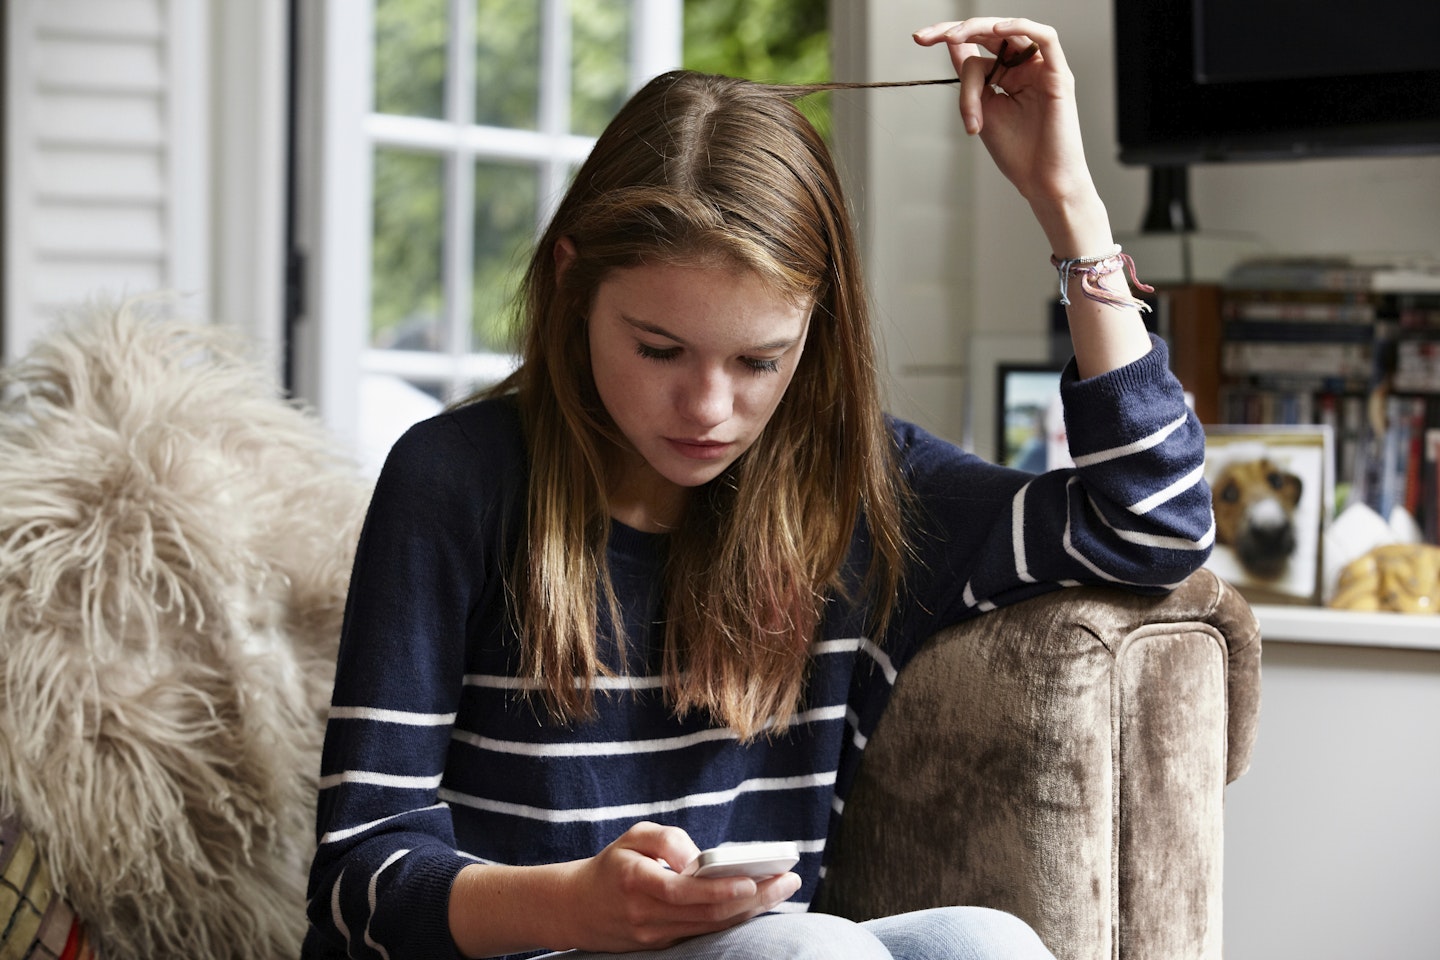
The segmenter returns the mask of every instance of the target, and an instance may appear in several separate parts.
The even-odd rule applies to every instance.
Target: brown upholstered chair
[[[1006,909],[1029,921],[1060,960],[1184,960],[1221,957],[1223,788],[1247,769],[1258,724],[1261,638],[1248,604],[1225,582],[1203,569],[1167,597],[1142,597],[1111,588],[1086,587],[1060,591],[991,613],[939,634],[900,677],[891,706],[870,743],[835,846],[818,908],[857,919],[944,904],[976,904]]]

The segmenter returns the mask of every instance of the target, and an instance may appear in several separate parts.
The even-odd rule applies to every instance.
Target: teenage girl
[[[522,366],[499,387],[413,428],[396,444],[378,481],[356,556],[322,765],[305,957],[472,958],[558,949],[672,958],[1049,958],[1026,924],[998,911],[955,907],[858,924],[809,912],[858,763],[895,680],[921,642],[945,625],[1039,593],[1088,581],[1162,592],[1203,563],[1213,536],[1201,430],[1126,287],[1125,265],[1083,157],[1070,73],[1054,30],[1030,20],[979,18],[920,29],[916,42],[947,47],[960,83],[960,113],[1043,226],[1066,299],[1075,354],[1061,384],[1074,467],[1037,476],[997,467],[882,412],[855,239],[828,149],[791,102],[801,91],[680,71],[656,78],[634,96],[600,137],[539,243],[524,280]],[[793,871],[759,879],[688,877],[684,868],[706,846],[760,840],[795,840],[802,856]]]

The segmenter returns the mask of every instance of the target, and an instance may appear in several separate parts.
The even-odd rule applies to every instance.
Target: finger
[[[965,72],[965,64],[971,60],[978,61],[987,60],[981,56],[981,48],[978,44],[965,43],[946,45],[955,72],[958,77],[963,77]]]
[[[790,872],[763,880],[757,886],[757,897],[767,905],[766,909],[772,909],[792,897],[799,889],[802,883],[801,879],[797,874]]]
[[[997,38],[1010,40],[1010,51],[1017,54],[1023,51],[1033,42],[1038,49],[1038,58],[1059,69],[1066,68],[1066,63],[1057,32],[1053,27],[1024,18],[997,19],[989,25],[989,32]]]
[[[721,904],[733,904],[739,901],[747,901],[757,896],[758,885],[755,880],[747,877],[701,878],[672,874],[667,877],[659,899],[677,906],[707,906]]]
[[[929,47],[943,42],[951,44],[952,48],[955,44],[967,42],[969,38],[953,33],[972,21],[945,21],[922,28],[911,34],[917,44]],[[984,47],[988,52],[993,53],[997,50],[1001,40],[986,34],[976,45]]]
[[[663,862],[676,872],[681,872],[701,851],[685,831],[677,827],[662,825],[646,821],[642,821],[632,826],[617,842],[630,849]]]
[[[680,877],[674,885],[674,899],[669,901],[677,905],[710,906],[725,910],[726,904],[738,901],[749,901],[739,906],[743,909],[758,907],[762,910],[769,910],[793,896],[802,884],[801,878],[792,871],[759,880],[739,877],[709,879]]]
[[[976,56],[966,61],[961,76],[961,87],[959,97],[959,109],[967,134],[976,135],[983,129],[983,112],[982,99],[988,89],[984,79],[993,60]]]
[[[1032,42],[1037,45],[1040,58],[1059,67],[1065,66],[1064,55],[1059,43],[1058,34],[1052,27],[1024,18],[977,17],[961,21],[949,21],[935,24],[915,32],[914,39],[922,45],[929,46],[942,42],[953,43],[975,42],[983,46],[992,53],[997,52],[1002,41],[1009,39],[1011,50],[1017,52],[1025,49]]]

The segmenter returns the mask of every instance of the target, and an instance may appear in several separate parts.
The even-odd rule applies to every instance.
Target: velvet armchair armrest
[[[1127,957],[1142,960],[1220,956],[1224,786],[1246,770],[1258,726],[1261,637],[1248,605],[1225,581],[1202,569],[1165,597],[1142,596],[1106,586],[1062,590],[980,616],[937,635],[898,679],[892,703],[870,743],[845,812],[816,908],[858,919],[945,904],[976,904],[1006,909],[1028,920],[1060,960]]]

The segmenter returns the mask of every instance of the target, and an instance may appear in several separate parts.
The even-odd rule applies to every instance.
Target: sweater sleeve
[[[916,555],[903,632],[919,639],[950,623],[1054,588],[1085,583],[1112,583],[1147,593],[1171,589],[1206,561],[1215,535],[1210,496],[1204,477],[1204,431],[1184,401],[1183,389],[1170,371],[1165,343],[1152,337],[1152,351],[1134,363],[1088,380],[1078,380],[1073,360],[1062,375],[1061,392],[1070,451],[1076,466],[1036,475],[994,465],[906,424],[896,429],[903,463],[916,495],[915,535]]]
[[[469,861],[457,851],[449,807],[440,798],[442,776],[463,685],[467,615],[483,569],[487,498],[477,486],[471,446],[452,415],[416,425],[395,445],[378,480],[356,552],[323,751],[317,817],[317,847],[309,879],[305,957],[440,958],[458,956],[448,926],[448,892],[457,873]]]

